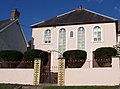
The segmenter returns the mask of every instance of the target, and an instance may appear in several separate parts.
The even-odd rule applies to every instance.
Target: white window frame
[[[86,46],[86,37],[85,33],[86,35],[85,28],[86,27],[82,27],[82,26],[78,28],[77,27],[77,49],[81,50],[85,50]],[[84,32],[84,49],[82,46],[81,49],[78,47],[79,43],[78,45],[79,36],[78,38],[78,32],[80,28],[83,28]],[[82,33],[82,35],[83,35],[83,34]],[[83,44],[82,43],[82,45],[83,45]]]
[[[51,44],[52,42],[52,31],[49,29],[48,29],[44,30],[44,31],[43,35],[44,33],[43,39],[43,43],[46,44]],[[51,32],[49,33],[46,34],[46,32],[49,30]],[[46,37],[47,36],[49,37]],[[48,42],[45,42],[46,41]],[[49,43],[49,41],[50,41],[50,42]]]
[[[103,42],[103,31],[101,26],[97,25],[95,25],[92,30],[92,42],[96,43],[100,43]],[[96,41],[94,40],[95,36],[94,32],[95,34],[95,28],[97,27],[101,29],[98,29],[98,32],[96,29],[96,38],[97,40]],[[101,36],[100,40],[101,39],[100,41],[98,35],[99,31],[101,34],[100,36]]]
[[[72,31],[70,31],[69,36],[71,38],[75,37],[74,36],[74,32]]]
[[[67,40],[66,36],[67,38],[67,32],[65,28],[60,28],[58,31],[58,35],[59,33],[58,38],[58,51],[61,53],[59,49],[59,45],[60,47],[59,43],[60,39],[59,38],[60,34],[60,30],[63,29],[65,30],[65,50],[63,51],[66,51]],[[59,54],[57,55],[60,57],[63,55]],[[62,46],[63,46],[63,45],[62,44]],[[62,52],[62,54],[63,54],[63,53]]]

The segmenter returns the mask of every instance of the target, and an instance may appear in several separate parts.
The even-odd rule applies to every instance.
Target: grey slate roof
[[[109,17],[105,16],[99,14],[86,9],[79,9],[81,8],[77,9],[66,14],[58,16],[53,18],[37,24],[32,25],[31,27],[34,28],[41,27],[54,26],[69,25],[82,24],[93,23],[97,23],[100,22],[98,23],[105,22],[113,22],[118,21],[114,19]]]
[[[5,20],[1,20],[0,23],[0,30],[2,30],[2,28],[6,27],[8,25],[13,22],[13,20],[7,19]]]

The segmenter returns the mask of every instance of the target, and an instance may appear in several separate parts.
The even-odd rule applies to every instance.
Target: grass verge
[[[17,84],[0,84],[0,89],[14,89],[16,86],[20,86]]]
[[[45,87],[44,89],[120,89],[120,86],[47,86],[49,87]],[[14,89],[16,87],[22,86],[18,84],[0,84],[0,89]]]
[[[63,87],[55,86],[52,86],[44,88],[47,89],[118,89],[118,86],[61,86]]]

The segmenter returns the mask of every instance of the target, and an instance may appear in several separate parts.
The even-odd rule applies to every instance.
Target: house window
[[[70,31],[70,37],[73,37],[73,31]]]
[[[93,41],[96,42],[100,42],[101,40],[101,28],[98,26],[97,26],[93,28]]]
[[[52,30],[48,29],[46,31],[45,29],[44,36],[44,43],[51,43],[51,31]]]
[[[65,52],[66,46],[66,32],[64,28],[63,28],[59,30],[59,40],[58,47],[58,51],[63,54],[64,50]],[[59,57],[62,57],[61,53],[60,55],[59,53]]]
[[[79,27],[81,28],[78,28],[78,38],[77,43],[79,51],[80,50],[84,50],[85,48],[85,29],[83,27]]]

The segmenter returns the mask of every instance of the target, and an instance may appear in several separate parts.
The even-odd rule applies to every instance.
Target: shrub
[[[83,67],[81,66],[85,63],[87,54],[86,51],[80,50],[71,50],[67,51],[63,53],[63,57],[65,57],[66,67],[73,68],[78,68]]]
[[[47,52],[40,50],[34,49],[30,49],[32,50],[29,50],[25,52],[24,53],[24,60],[30,61],[34,61],[35,58],[41,58],[42,62],[43,60],[44,65],[46,65],[48,60],[48,52]]]
[[[15,50],[7,50],[3,51],[0,51],[0,59],[1,57],[3,61],[21,61],[23,58],[23,53],[20,52]]]
[[[21,61],[23,58],[23,53],[20,52],[15,50],[6,50],[4,51],[0,51],[0,61],[2,61],[1,66],[1,67],[6,68],[16,68],[20,62],[17,61]]]
[[[116,56],[117,52],[117,50],[111,47],[102,47],[95,50],[95,59],[99,66],[102,67],[107,66],[111,66],[111,58],[112,56]]]

